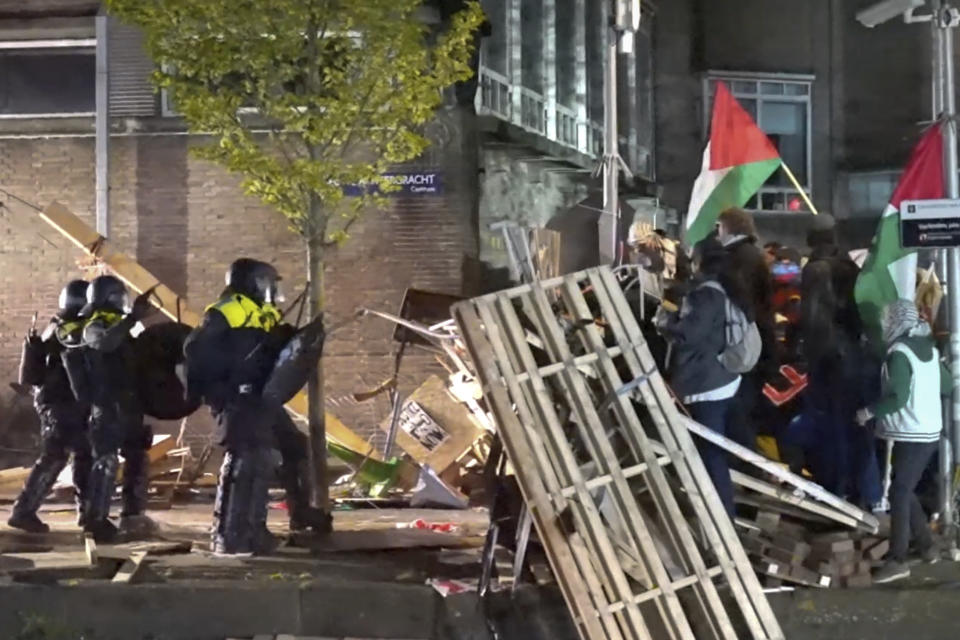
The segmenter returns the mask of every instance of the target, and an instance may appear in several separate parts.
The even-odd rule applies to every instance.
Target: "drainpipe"
[[[96,39],[96,79],[95,102],[95,152],[96,206],[96,231],[104,237],[109,237],[109,84],[108,35],[108,16],[102,11],[95,17]]]

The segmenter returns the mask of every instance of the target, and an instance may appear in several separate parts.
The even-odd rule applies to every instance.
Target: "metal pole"
[[[952,522],[952,505],[950,485],[951,471],[950,425],[951,419],[951,407],[945,404],[942,408],[944,431],[939,443],[938,470],[938,501],[941,526],[948,527]],[[943,32],[937,19],[931,22],[932,34],[932,88],[931,99],[932,112],[931,121],[937,121],[945,109],[943,73]],[[938,250],[936,254],[937,258],[937,273],[941,283],[946,283],[948,274],[946,250]],[[887,467],[885,473],[889,475],[890,456],[889,451],[886,460]],[[934,1],[934,12],[939,11],[939,3]]]
[[[944,169],[946,173],[946,198],[957,199],[960,194],[957,151],[957,133],[954,119],[956,108],[953,32],[949,18],[950,4],[945,2],[941,7],[938,17],[942,36],[942,54],[940,67],[942,78],[945,123],[944,130]],[[950,445],[946,451],[950,475],[945,481],[945,485],[952,490],[952,470],[954,466],[953,454],[960,449],[958,442],[960,419],[960,343],[960,248],[950,248],[947,258],[948,276],[947,280],[950,336],[950,364],[954,387],[951,405],[951,420],[947,426]],[[953,524],[953,503],[950,495],[943,515],[947,523]]]
[[[604,83],[604,156],[603,160],[604,182],[604,214],[600,224],[600,263],[612,264],[616,260],[619,240],[618,236],[620,215],[618,194],[619,176],[619,139],[617,123],[617,67],[618,43],[616,31],[608,28],[607,60]]]
[[[96,47],[95,130],[96,231],[104,237],[109,236],[109,101],[108,16],[102,12],[95,19]]]

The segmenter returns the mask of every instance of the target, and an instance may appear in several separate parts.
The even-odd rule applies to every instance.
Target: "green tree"
[[[195,149],[196,154],[241,175],[244,190],[281,212],[305,241],[309,308],[314,318],[324,310],[324,266],[326,254],[347,239],[350,227],[366,207],[383,204],[383,195],[393,188],[383,174],[390,166],[417,158],[429,144],[421,130],[442,103],[444,88],[470,77],[474,35],[484,17],[478,3],[471,0],[448,20],[442,32],[430,31],[418,15],[424,0],[106,0],[110,13],[144,30],[147,50],[157,65],[154,84],[167,90],[191,131],[212,136],[212,143]],[[328,509],[322,362],[308,384],[308,419],[318,503]],[[345,185],[370,185],[358,195],[344,196]]]

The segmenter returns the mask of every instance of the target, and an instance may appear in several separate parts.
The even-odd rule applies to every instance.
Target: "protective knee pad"
[[[109,517],[110,504],[115,484],[117,471],[119,464],[117,453],[100,455],[95,459],[87,489],[87,499],[85,505],[85,513],[88,524],[95,524]]]
[[[15,512],[22,514],[35,514],[48,494],[67,461],[67,455],[50,456],[46,454],[40,457],[31,471],[13,508]]]
[[[256,478],[260,464],[258,452],[254,450],[243,450],[239,451],[228,451],[225,455],[218,487],[217,502],[215,506],[215,517],[214,542],[232,550],[245,549],[251,546],[253,530],[251,526],[252,521],[251,512],[254,502],[254,492],[256,488]]]
[[[149,463],[147,453],[143,450],[139,448],[126,452],[124,459],[124,470],[122,490],[122,501],[123,505],[121,515],[128,516],[142,515],[146,509],[148,498],[148,469]]]
[[[75,496],[78,507],[82,512],[84,502],[87,495],[93,464],[93,459],[88,449],[85,451],[75,451],[73,458],[73,482],[75,489]]]

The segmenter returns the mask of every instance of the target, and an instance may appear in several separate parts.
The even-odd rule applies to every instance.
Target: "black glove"
[[[139,321],[148,318],[156,312],[157,308],[151,303],[150,299],[153,294],[153,288],[142,293],[135,298],[132,308],[131,315],[135,320]]]

